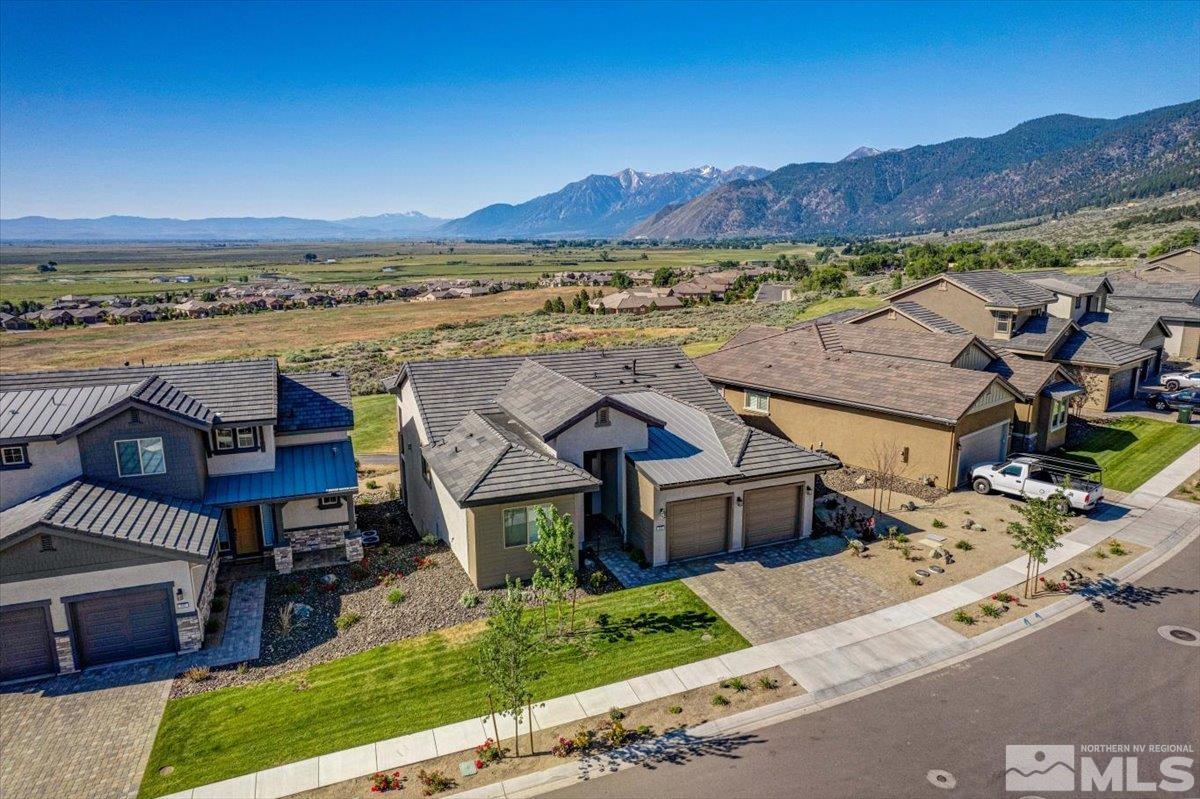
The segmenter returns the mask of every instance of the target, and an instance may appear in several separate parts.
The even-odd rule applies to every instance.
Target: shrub
[[[743,692],[749,690],[749,686],[739,677],[734,676],[720,683],[720,687],[737,692]]]
[[[421,571],[433,568],[437,566],[437,560],[431,556],[417,556],[412,560],[417,571]]]
[[[957,622],[968,626],[976,624],[976,618],[963,609],[960,609],[955,612],[952,619]]]
[[[729,700],[723,694],[714,694],[711,699],[711,704],[716,707],[726,706],[730,704]]]
[[[606,742],[612,747],[619,747],[629,742],[631,737],[630,733],[623,725],[620,721],[612,721],[607,727],[603,734]]]
[[[458,600],[458,604],[464,608],[474,608],[480,604],[480,594],[472,588],[468,588],[463,591]]]
[[[215,596],[210,603],[210,608],[212,612],[221,612],[226,606],[225,599],[219,596]]]
[[[902,556],[905,560],[911,560],[912,550],[911,546],[907,544],[902,544],[900,549]]]
[[[756,684],[761,688],[765,690],[774,690],[778,688],[778,682],[766,674],[757,679]]]
[[[344,632],[348,630],[361,620],[361,615],[353,611],[349,611],[341,614],[335,618],[334,625],[339,631]]]
[[[939,519],[934,519],[931,524],[932,527],[936,529],[942,529],[946,527],[946,523]]]
[[[351,564],[349,572],[352,580],[357,581],[367,580],[372,574],[365,564],[365,558],[364,561]]]
[[[499,745],[493,739],[489,737],[481,744],[475,747],[475,751],[477,760],[482,762],[486,765],[500,761],[503,757],[503,751]]]
[[[683,710],[681,706],[677,705],[673,705],[667,708],[667,712],[671,714],[682,714]]]
[[[294,616],[295,602],[289,602],[280,608],[279,613],[279,626],[282,635],[286,636],[291,632],[294,622]]]
[[[455,781],[438,770],[428,771],[422,769],[418,771],[417,778],[420,783],[423,787],[423,795],[430,796],[448,790],[456,785]]]
[[[395,606],[404,601],[405,595],[403,591],[397,587],[389,591],[387,595],[386,600],[389,605]]]
[[[1093,554],[1097,558],[1102,560],[1108,558],[1108,554],[1105,550],[1101,549],[1097,549]]]
[[[249,665],[247,661],[243,661],[238,663],[235,670],[237,674],[242,675],[246,675],[249,671]]]
[[[211,669],[206,666],[198,666],[187,669],[184,673],[184,676],[187,681],[193,683],[199,683],[210,679],[211,675]]]
[[[958,540],[955,545],[955,548],[962,551],[970,551],[974,549],[974,545],[970,542],[965,540]]]
[[[1122,556],[1127,554],[1127,551],[1119,541],[1114,539],[1110,542],[1108,552],[1114,556]]]
[[[625,712],[619,708],[613,707],[608,712],[608,719],[614,723],[622,721],[626,718]]]
[[[575,746],[576,750],[583,750],[589,747],[594,737],[593,731],[581,725],[577,730],[572,740]]]
[[[435,546],[439,545],[440,541],[438,537],[432,534],[427,534],[421,537],[421,543],[427,546]]]
[[[576,751],[576,747],[575,742],[571,739],[560,736],[555,744],[551,746],[550,751],[552,755],[562,758],[568,757]]]
[[[368,479],[365,483],[366,488],[371,490],[375,490],[379,488],[379,483],[374,479]]]
[[[1001,591],[1003,592],[998,592],[992,596],[993,600],[1006,604],[1012,604],[1017,601],[1017,597],[1010,593]]]
[[[205,626],[205,633],[216,633],[221,627],[221,623],[219,619],[214,616],[210,616],[206,621]]]
[[[900,533],[895,536],[895,540],[897,544],[904,544],[910,541],[909,537],[905,533]]]
[[[398,770],[392,773],[378,772],[372,775],[372,792],[388,792],[394,790],[402,790],[405,779]]]
[[[1002,615],[1002,609],[998,606],[992,603],[982,603],[979,607],[983,615],[992,618],[996,618]]]

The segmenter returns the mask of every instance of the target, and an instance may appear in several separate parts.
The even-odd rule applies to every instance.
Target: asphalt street
[[[1200,542],[1194,542],[1164,565],[1135,581],[1118,595],[980,656],[832,708],[706,746],[664,762],[638,766],[555,791],[556,797],[721,797],[795,797],[880,799],[1026,796],[1005,791],[1005,745],[1179,744],[1192,746],[1193,774],[1200,778],[1200,648],[1167,641],[1157,630],[1163,624],[1200,629]],[[1187,793],[1047,793],[1048,799],[1073,796],[1200,796],[1200,779]],[[1140,773],[1158,778],[1159,755],[1144,755]],[[930,770],[949,771],[954,788],[938,787],[929,781]],[[1102,767],[1112,754],[1095,755]]]

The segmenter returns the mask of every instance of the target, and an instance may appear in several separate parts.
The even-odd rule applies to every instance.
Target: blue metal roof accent
[[[274,471],[210,477],[205,500],[206,504],[224,506],[255,503],[326,494],[352,492],[357,490],[357,479],[353,450],[350,440],[330,442],[276,448],[276,465]]]
[[[354,424],[349,382],[348,377],[343,373],[305,373],[279,376],[279,389],[277,431],[283,433],[325,429],[352,428]]]

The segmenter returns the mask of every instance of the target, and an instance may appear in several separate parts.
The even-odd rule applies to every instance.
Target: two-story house
[[[888,296],[888,304],[855,317],[851,323],[895,329],[974,334],[993,348],[1019,357],[1063,364],[1079,387],[1082,407],[1102,412],[1133,398],[1140,383],[1156,375],[1163,361],[1164,342],[1171,334],[1157,314],[1112,309],[1107,306],[1113,285],[1103,277],[1083,277],[1034,272],[1027,278],[996,270],[982,270],[970,272],[947,272],[916,282]]]
[[[313,551],[335,550],[354,560],[362,556],[352,507],[357,482],[349,430],[353,425],[348,378],[332,373],[280,375],[274,359],[0,375],[0,642],[0,680],[31,677],[135,658],[194,650],[201,646],[220,559],[262,559],[286,571]]]
[[[537,534],[537,508],[552,507],[572,518],[580,547],[588,540],[598,547],[615,538],[638,550],[654,565],[787,540],[811,534],[814,475],[838,466],[838,461],[745,425],[678,347],[667,346],[407,363],[389,387],[397,397],[402,492],[416,529],[445,540],[477,587],[503,586],[506,577],[529,579],[534,567],[526,546]]]

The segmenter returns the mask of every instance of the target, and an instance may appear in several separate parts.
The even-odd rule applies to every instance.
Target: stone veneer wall
[[[69,632],[53,632],[56,654],[60,673],[71,673],[77,671],[73,653],[71,638]]]
[[[179,652],[189,652],[202,648],[204,636],[203,627],[198,613],[193,611],[185,614],[178,614],[176,618],[179,646]]]
[[[309,552],[342,546],[346,538],[346,534],[349,530],[348,524],[302,530],[284,531],[284,537],[294,553]]]

